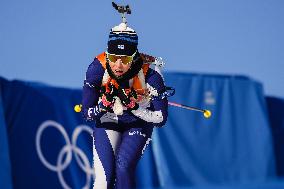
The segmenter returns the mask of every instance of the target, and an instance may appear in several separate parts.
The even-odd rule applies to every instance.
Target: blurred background
[[[144,188],[172,188],[179,187],[184,188],[197,187],[284,188],[282,179],[284,174],[284,71],[284,2],[280,0],[244,0],[154,1],[114,1],[119,4],[129,4],[133,14],[126,16],[130,27],[138,32],[140,52],[162,57],[166,64],[164,71],[167,85],[175,87],[177,94],[170,99],[176,102],[211,109],[213,114],[212,119],[206,120],[200,114],[170,107],[168,123],[165,127],[154,133],[152,143],[140,162],[137,172],[138,187]],[[89,168],[91,164],[90,137],[92,124],[84,122],[79,114],[74,113],[73,106],[81,101],[81,89],[87,68],[95,56],[106,50],[109,29],[121,22],[121,17],[113,8],[110,1],[92,1],[58,0],[40,1],[36,0],[14,1],[0,0],[0,151],[0,188],[84,188],[89,188],[93,177]],[[78,146],[65,148],[73,133],[85,133],[77,142]]]

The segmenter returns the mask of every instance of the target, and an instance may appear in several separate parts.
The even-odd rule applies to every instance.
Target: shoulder
[[[151,68],[149,68],[146,74],[145,78],[146,82],[163,82],[163,79],[161,75],[156,71]]]
[[[105,70],[102,65],[100,61],[99,61],[96,57],[90,65],[89,63],[89,65],[86,72],[86,80],[88,80],[90,82],[94,82],[100,80],[102,80]]]
[[[89,65],[87,71],[88,72],[104,72],[104,69],[100,61],[96,58],[94,58],[93,62],[90,64]]]
[[[160,90],[164,90],[165,85],[164,82],[163,77],[156,71],[151,68],[149,68],[145,77],[145,82],[152,86],[160,91]]]

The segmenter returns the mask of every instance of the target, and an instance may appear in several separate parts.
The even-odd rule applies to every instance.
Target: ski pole
[[[198,112],[202,112],[204,117],[206,118],[210,118],[211,116],[212,115],[210,110],[196,108],[194,107],[184,105],[172,102],[168,102],[169,105],[182,108],[189,110],[198,111]],[[82,107],[81,103],[80,105],[75,105],[74,107],[74,111],[78,113],[81,112]]]
[[[201,109],[194,107],[189,106],[176,103],[172,102],[168,102],[168,104],[174,106],[182,108],[189,110],[191,110],[195,111],[202,112],[205,118],[207,118],[211,117],[211,111],[205,109]]]

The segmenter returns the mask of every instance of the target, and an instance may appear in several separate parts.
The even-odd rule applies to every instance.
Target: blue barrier
[[[249,78],[241,76],[230,76],[191,74],[172,73],[164,75],[168,86],[176,86],[176,94],[169,101],[205,108],[212,111],[212,119],[205,119],[199,112],[195,112],[173,107],[169,107],[169,119],[165,128],[156,131],[154,146],[154,154],[159,165],[160,174],[159,178],[163,178],[163,186],[173,185],[174,186],[188,186],[204,184],[226,184],[243,183],[251,181],[262,182],[270,178],[275,177],[274,153],[266,106],[261,84]]]
[[[7,130],[7,125],[6,127],[4,112],[2,106],[2,91],[3,91],[1,83],[8,82],[0,77],[0,168],[0,188],[7,189],[12,189],[11,169],[9,153],[8,138],[6,128]]]
[[[10,157],[11,159],[13,184],[14,189],[21,188],[39,188],[43,189],[58,188],[80,188],[91,185],[92,177],[90,172],[92,159],[92,142],[90,134],[91,128],[83,124],[80,114],[75,114],[73,109],[74,103],[80,102],[80,91],[53,87],[34,83],[15,81],[1,83],[2,89],[3,109],[5,113],[5,118],[9,136]],[[75,151],[77,156],[75,158]]]
[[[268,114],[270,118],[270,123],[272,131],[273,136],[273,140],[275,155],[277,167],[276,168],[277,172],[277,176],[284,177],[284,126],[284,99],[273,97],[268,97],[266,98],[268,109]]]
[[[268,180],[277,178],[276,162],[278,167],[280,160],[275,160],[274,145],[270,125],[266,103],[261,84],[247,77],[195,74],[167,73],[165,75],[166,85],[176,87],[176,95],[170,98],[169,101],[210,109],[212,113],[212,119],[205,119],[202,114],[174,107],[169,107],[169,118],[165,127],[154,131],[153,139],[138,165],[137,174],[137,180],[138,188],[174,188],[203,187],[214,188],[223,185],[230,186],[239,185],[238,188],[245,188],[245,183],[259,183],[250,186],[271,186]],[[81,90],[76,90],[54,87],[36,83],[17,81],[8,81],[0,78],[1,93],[0,114],[0,122],[2,127],[0,131],[1,141],[7,136],[6,144],[1,142],[1,149],[3,144],[10,149],[0,153],[10,158],[11,166],[10,189],[15,188],[39,188],[43,189],[58,188],[91,188],[93,180],[92,159],[92,141],[91,134],[92,126],[83,121],[80,114],[75,113],[73,109],[74,105],[81,102]],[[0,179],[9,177],[9,173],[5,175],[1,167],[9,165],[9,159],[1,160]],[[271,185],[284,186],[282,182]]]

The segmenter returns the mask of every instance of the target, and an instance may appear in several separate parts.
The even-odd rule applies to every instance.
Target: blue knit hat
[[[121,55],[126,55],[130,56],[134,54],[137,51],[138,39],[137,33],[131,28],[129,27],[127,27],[126,23],[121,23],[121,24],[112,28],[109,34],[108,45],[108,50],[107,48],[108,53],[112,54]]]

